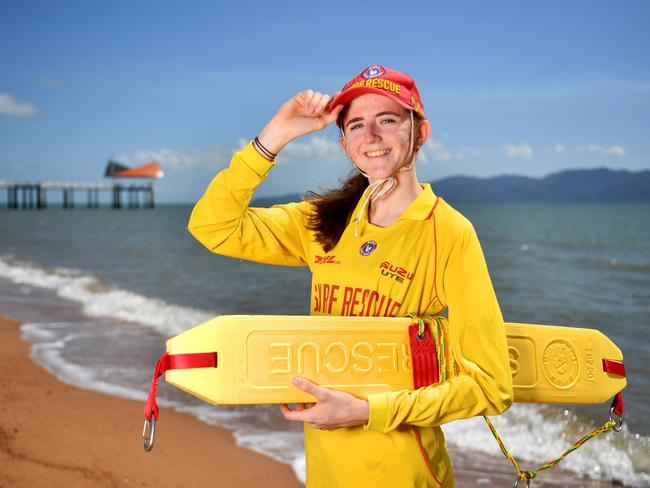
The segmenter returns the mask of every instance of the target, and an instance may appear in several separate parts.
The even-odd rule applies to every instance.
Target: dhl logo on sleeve
[[[401,86],[395,82],[382,78],[375,78],[371,79],[357,81],[348,88],[354,88],[363,86],[377,88],[392,92],[396,94],[400,93]]]
[[[336,259],[336,255],[326,255],[324,256],[316,255],[314,261],[315,264],[340,264],[340,261]]]

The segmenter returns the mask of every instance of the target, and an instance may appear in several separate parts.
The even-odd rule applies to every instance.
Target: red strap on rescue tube
[[[611,411],[613,411],[617,416],[621,417],[623,413],[624,407],[623,401],[622,392],[619,392],[619,393],[615,395],[610,406]]]
[[[610,373],[622,377],[626,377],[626,373],[624,363],[619,361],[604,359],[602,360],[603,368],[603,372]],[[621,417],[623,413],[623,407],[624,409],[622,393],[620,391],[613,399],[610,408],[617,416]]]
[[[626,375],[625,367],[623,362],[611,360],[603,359],[603,371],[609,373],[622,377],[625,377]]]
[[[415,389],[437,383],[439,379],[438,364],[435,344],[428,326],[424,328],[424,337],[418,337],[419,328],[419,324],[415,323],[409,326],[409,335],[413,375],[413,384]]]
[[[150,387],[149,395],[144,408],[144,412],[146,419],[150,421],[153,415],[157,421],[159,414],[155,398],[157,393],[158,378],[168,370],[181,369],[188,369],[212,367],[217,367],[217,352],[209,352],[207,353],[192,353],[171,355],[166,353],[159,359],[156,365]]]

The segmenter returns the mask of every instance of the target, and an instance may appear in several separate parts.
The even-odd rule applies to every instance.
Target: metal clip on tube
[[[151,420],[145,420],[143,430],[143,446],[145,452],[149,452],[153,449],[155,437],[155,418],[152,414]]]

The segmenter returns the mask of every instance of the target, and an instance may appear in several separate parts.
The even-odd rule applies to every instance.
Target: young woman
[[[512,386],[503,321],[476,233],[468,220],[432,192],[430,185],[418,182],[414,165],[418,151],[432,133],[413,79],[405,74],[376,64],[365,69],[333,97],[307,89],[284,103],[255,140],[233,156],[229,167],[218,174],[194,209],[188,227],[191,233],[211,251],[224,255],[278,265],[309,266],[312,272],[311,314],[322,315],[405,316],[412,312],[420,316],[448,314],[447,344],[455,360],[445,381],[412,391],[396,391],[370,395],[367,399],[317,386],[304,378],[295,378],[295,386],[313,395],[316,403],[280,408],[286,420],[303,422],[309,487],[384,486],[388,487],[453,486],[453,475],[440,425],[456,419],[502,413],[512,403]],[[303,202],[264,208],[248,208],[252,194],[274,165],[276,155],[293,139],[322,129],[336,121],[340,131],[340,145],[358,172],[336,189]]]

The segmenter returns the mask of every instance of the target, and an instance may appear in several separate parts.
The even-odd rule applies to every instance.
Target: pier
[[[109,206],[114,209],[129,208],[129,209],[144,208],[151,209],[155,207],[153,183],[139,184],[107,183],[62,183],[50,182],[28,183],[0,182],[0,189],[6,190],[6,205],[8,209],[16,210],[21,209],[48,209],[48,192],[62,191],[62,208],[67,209],[75,209],[75,194],[85,195],[85,206],[83,200],[79,201],[81,207],[95,209],[100,207],[100,193],[105,192],[109,194],[108,198]]]

